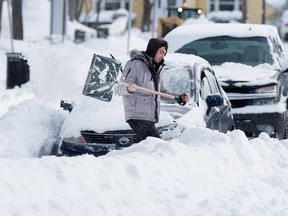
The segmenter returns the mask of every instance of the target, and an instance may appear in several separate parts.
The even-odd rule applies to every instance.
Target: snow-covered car
[[[280,36],[282,39],[287,41],[288,39],[288,10],[285,10],[282,15],[280,19],[279,26],[279,32]]]
[[[287,74],[288,62],[283,49],[281,40],[276,27],[268,25],[252,24],[196,24],[192,25],[184,25],[177,28],[170,32],[165,38],[169,44],[169,51],[172,52],[198,55],[207,60],[212,66],[221,85],[227,94],[232,105],[235,128],[243,130],[248,137],[256,137],[262,132],[268,133],[271,137],[275,137],[281,139],[288,137],[287,122]]]
[[[176,101],[168,100],[161,101],[161,110],[160,119],[156,126],[161,136],[165,141],[179,136],[183,130],[194,125],[196,126],[207,127],[224,133],[234,129],[233,118],[229,101],[227,96],[219,84],[212,69],[207,61],[199,57],[180,54],[168,54],[166,57],[164,77],[165,86],[172,92],[180,94],[187,91],[191,96],[190,101],[184,106],[180,106]],[[71,111],[64,122],[61,133],[61,142],[59,148],[58,155],[62,155],[73,156],[87,153],[97,156],[103,155],[114,149],[121,149],[138,142],[136,136],[124,119],[124,111],[121,96],[113,95],[111,102],[104,102],[91,97],[83,96],[83,103],[74,103],[72,108],[71,104],[61,104],[66,109]]]
[[[62,108],[71,107],[71,111],[66,118],[61,130],[61,140],[58,149],[57,155],[75,156],[83,154],[92,154],[95,156],[99,156],[104,155],[110,151],[116,149],[121,149],[130,146],[135,143],[137,143],[137,138],[124,119],[124,112],[121,98],[114,96],[112,100],[109,103],[88,97],[83,96],[83,99],[81,103],[72,103],[72,105],[64,102]],[[176,126],[171,116],[166,113],[162,113],[160,120],[157,126],[157,129],[161,135],[164,130],[169,131],[175,128]]]

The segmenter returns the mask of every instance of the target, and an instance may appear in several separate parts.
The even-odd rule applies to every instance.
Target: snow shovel
[[[111,58],[95,54],[94,53],[92,60],[86,80],[85,85],[83,91],[83,95],[89,96],[107,102],[111,101],[113,94],[113,86],[116,84],[123,85],[128,87],[130,84],[122,82],[116,80],[120,70],[122,70],[121,63],[114,58]],[[171,99],[175,99],[175,96],[171,95],[145,88],[137,86],[137,90],[144,92],[162,96]]]

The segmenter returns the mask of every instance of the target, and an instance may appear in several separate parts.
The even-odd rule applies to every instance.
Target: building
[[[207,17],[217,22],[229,22],[234,21],[250,23],[265,23],[265,0],[188,0],[187,5],[191,7],[198,7],[202,8]]]
[[[201,7],[208,18],[217,22],[233,22],[258,23],[266,23],[266,7],[265,0],[186,0],[188,1],[180,0],[157,0],[150,3],[152,1],[147,1],[151,5],[146,5],[151,11],[150,15],[149,20],[144,20],[152,25],[157,25],[157,19],[167,16],[167,6],[181,6],[184,2],[189,7]],[[129,10],[129,4],[131,1],[133,5],[133,11],[136,16],[134,23],[135,26],[142,29],[144,13],[145,9],[144,6],[145,0],[85,0],[94,2],[94,6],[93,10],[96,11],[97,6],[101,10],[116,10],[122,8]]]

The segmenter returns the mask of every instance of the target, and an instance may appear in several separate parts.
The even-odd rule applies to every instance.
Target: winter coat
[[[121,78],[121,82],[132,84],[136,84],[138,86],[157,91],[170,94],[165,87],[162,80],[163,74],[164,59],[160,64],[153,64],[153,58],[147,55],[147,53],[143,51],[133,50],[130,54],[131,60],[128,61],[125,66]],[[122,95],[125,113],[125,120],[127,121],[131,119],[142,120],[148,120],[156,123],[159,119],[160,109],[160,96],[149,93],[138,91],[133,93],[129,93],[126,87],[122,85],[118,85],[115,89],[116,94]]]

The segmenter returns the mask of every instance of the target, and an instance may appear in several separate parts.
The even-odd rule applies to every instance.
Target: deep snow
[[[81,101],[83,97],[81,93],[93,53],[100,53],[104,55],[111,53],[121,59],[126,59],[127,35],[117,35],[104,39],[93,38],[82,44],[73,44],[73,29],[77,23],[69,24],[70,39],[65,40],[65,44],[51,45],[47,40],[49,29],[49,0],[24,0],[24,6],[25,32],[24,42],[14,41],[15,51],[24,53],[30,65],[32,79],[20,88],[6,90],[6,59],[5,52],[11,51],[7,23],[7,13],[3,13],[3,26],[0,42],[0,59],[1,63],[0,82],[0,216],[22,215],[26,216],[51,215],[104,215],[126,216],[131,215],[210,216],[251,216],[288,216],[288,140],[271,139],[264,133],[257,138],[248,140],[242,132],[238,130],[225,134],[194,126],[185,130],[180,138],[167,141],[154,138],[148,138],[140,143],[120,151],[114,151],[104,156],[97,158],[89,155],[85,155],[71,158],[65,157],[47,156],[53,144],[59,140],[59,134],[64,120],[68,113],[60,109],[59,103],[62,98],[68,101]],[[147,36],[134,29],[131,35],[131,48],[145,49]]]

